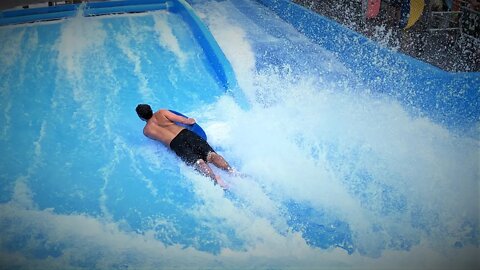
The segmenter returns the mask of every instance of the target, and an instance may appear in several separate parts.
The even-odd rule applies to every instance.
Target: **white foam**
[[[33,142],[33,155],[31,163],[26,166],[28,166],[25,173],[14,180],[14,188],[12,196],[10,203],[17,207],[19,207],[22,209],[35,209],[35,204],[33,198],[34,193],[30,189],[28,185],[28,181],[35,176],[35,173],[43,162],[44,162],[42,154],[42,143],[45,137],[47,131],[47,125],[46,121],[42,121],[42,124],[39,132],[38,139]]]
[[[132,50],[129,44],[130,41],[133,40],[132,38],[123,34],[118,34],[116,37],[117,42],[124,55],[133,63],[134,67],[133,71],[135,75],[139,81],[138,90],[143,100],[154,100],[154,96],[152,93],[152,89],[150,89],[147,79],[142,71],[141,60],[140,56]]]
[[[11,121],[10,112],[12,107],[12,103],[10,99],[3,110],[4,124],[2,130],[2,132],[0,138],[2,140],[7,140],[9,133],[10,135],[11,125]],[[3,100],[7,100],[6,98]]]
[[[387,250],[380,259],[373,259],[356,254],[350,255],[339,249],[322,250],[313,248],[306,244],[300,233],[288,231],[280,231],[272,225],[269,219],[258,215],[254,207],[248,208],[235,206],[232,201],[224,197],[222,191],[205,178],[195,173],[189,167],[184,167],[183,173],[194,186],[195,193],[204,202],[191,210],[199,220],[203,220],[203,226],[210,226],[220,240],[225,228],[233,228],[238,236],[246,242],[243,250],[223,248],[218,256],[176,245],[166,246],[155,237],[157,232],[147,231],[140,234],[123,230],[121,222],[112,222],[83,215],[60,215],[48,210],[40,211],[31,209],[26,211],[24,204],[13,203],[0,205],[3,220],[2,231],[5,233],[1,240],[3,245],[21,235],[29,239],[25,251],[58,246],[62,246],[61,254],[54,259],[35,259],[28,257],[28,252],[12,254],[2,252],[0,256],[7,259],[7,265],[13,265],[17,262],[30,267],[71,267],[81,262],[98,267],[109,268],[120,265],[133,268],[176,267],[199,269],[207,267],[236,268],[252,267],[299,268],[320,267],[355,269],[401,269],[413,267],[424,269],[467,269],[478,264],[478,260],[472,259],[477,249],[468,248],[461,250],[447,249],[450,254],[444,254],[433,251],[427,243],[414,247],[410,252]],[[170,226],[170,230],[175,230],[174,225],[163,219],[156,219],[154,223]],[[101,250],[101,256],[94,255],[93,250]],[[262,205],[263,201],[258,201],[257,207]],[[253,186],[255,191],[255,183],[249,182]]]
[[[326,211],[349,223],[356,248],[363,254],[376,257],[381,255],[391,241],[395,241],[399,236],[414,243],[420,242],[427,252],[436,253],[467,237],[462,224],[471,222],[476,225],[470,231],[478,231],[479,217],[478,189],[479,169],[479,141],[457,136],[426,118],[413,118],[395,101],[356,93],[344,88],[347,83],[335,82],[337,89],[325,89],[320,80],[304,77],[292,76],[295,67],[273,67],[255,71],[254,53],[248,39],[245,31],[233,31],[229,34],[225,29],[244,29],[236,24],[248,24],[248,21],[232,22],[231,17],[239,18],[230,2],[210,2],[198,6],[218,42],[227,55],[237,73],[240,85],[252,102],[253,110],[245,112],[231,111],[232,105],[221,101],[209,113],[214,122],[207,124],[207,129],[222,131],[217,135],[209,135],[210,140],[226,149],[224,154],[240,166],[242,171],[252,175],[258,184],[288,200],[305,202],[321,212]],[[331,64],[330,69],[341,73],[345,71],[341,65]],[[423,220],[416,226],[418,213]],[[396,209],[388,203],[399,204]],[[356,174],[365,174],[366,180]],[[465,254],[470,254],[469,248],[465,248]],[[435,260],[442,261],[439,254]],[[463,262],[470,261],[466,255]],[[384,196],[397,196],[389,199]]]
[[[102,51],[107,35],[100,20],[93,18],[86,18],[79,14],[76,17],[66,20],[61,29],[61,35],[55,46],[58,51],[57,64],[59,71],[57,75],[57,85],[52,102],[53,107],[57,107],[56,98],[62,95],[71,95],[75,101],[79,104],[80,109],[73,113],[73,119],[78,121],[73,121],[69,124],[75,129],[75,124],[81,123],[88,126],[92,136],[94,135],[94,131],[100,119],[94,112],[95,102],[95,97],[88,85],[89,80],[85,80],[86,75],[89,68],[88,64],[94,55],[103,55]],[[101,63],[109,62],[101,58],[96,60]],[[70,94],[65,92],[71,89]]]
[[[26,32],[26,29],[23,28],[16,31],[18,29],[0,28],[1,34],[0,32],[0,37],[2,37],[2,41],[0,59],[2,64],[0,68],[0,74],[4,74],[6,70],[8,70],[11,66],[17,62],[19,57],[21,54],[20,45],[23,39]]]
[[[219,45],[234,69],[235,75],[242,89],[251,89],[254,87],[253,83],[250,79],[255,67],[255,57],[245,35],[245,31],[240,27],[232,23],[226,18],[228,15],[228,10],[224,8],[224,5],[218,4],[215,2],[211,2],[207,3],[203,3],[201,6],[196,7],[196,12],[201,19],[208,23],[209,30],[211,31]],[[247,95],[247,98],[254,99],[254,96]]]
[[[85,68],[82,64],[82,58],[85,58],[93,50],[101,46],[105,42],[106,34],[99,19],[85,18],[81,16],[77,16],[77,17],[67,20],[62,25],[61,36],[56,46],[59,52],[58,59],[58,66],[65,68],[68,75],[77,80],[81,80],[82,69]],[[77,98],[82,98],[77,95]]]
[[[187,59],[187,55],[181,48],[178,42],[178,40],[173,33],[169,23],[168,22],[168,18],[167,13],[163,12],[158,12],[153,14],[153,16],[155,23],[155,30],[158,36],[158,42],[160,46],[169,50],[175,54],[179,61],[180,66],[184,66]]]

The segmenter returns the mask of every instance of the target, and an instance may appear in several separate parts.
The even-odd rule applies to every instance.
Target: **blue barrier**
[[[330,51],[335,52],[337,56],[353,73],[357,75],[370,90],[393,96],[406,105],[415,113],[428,115],[431,119],[451,128],[470,131],[475,129],[480,119],[480,73],[476,72],[468,73],[453,73],[444,71],[438,68],[403,54],[391,51],[363,36],[331,20],[287,0],[256,0],[272,10],[280,17],[313,41]]]
[[[1,19],[6,18],[17,18],[19,22],[24,21],[27,16],[36,15],[50,13],[58,13],[72,11],[76,11],[77,7],[77,5],[71,4],[67,4],[65,5],[48,7],[36,8],[21,9],[15,10],[8,10],[0,12],[0,17],[0,22],[4,22]],[[0,23],[0,25],[4,25],[2,24]]]
[[[129,13],[134,13],[145,12],[150,11],[163,10],[167,9],[167,3],[153,3],[148,4],[123,6],[99,7],[94,8],[90,6],[84,9],[84,16],[95,16],[112,14]]]
[[[230,63],[208,29],[198,17],[191,6],[184,0],[177,0],[179,4],[171,8],[171,10],[180,14],[190,27],[195,37],[204,49],[205,54],[215,72],[219,81],[221,82],[224,89],[234,96],[238,104],[244,109],[249,106],[246,98],[242,91],[238,88],[238,84],[233,70]]]
[[[9,16],[1,18],[0,16],[0,26],[12,24],[15,24],[29,22],[43,21],[56,20],[62,19],[75,16],[76,13],[77,15],[77,10],[75,9],[71,9],[73,10],[60,11],[56,12],[52,12],[41,14],[32,14],[24,15],[19,17]]]
[[[124,1],[98,2],[79,4],[70,4],[37,8],[32,8],[16,10],[8,10],[0,12],[0,26],[14,24],[30,23],[39,21],[65,19],[63,18],[72,17],[76,15],[80,9],[84,11],[83,16],[92,16],[118,13],[141,12],[165,9],[167,8],[167,0],[128,0]]]
[[[77,9],[77,5],[70,4],[66,5],[52,7],[36,8],[16,10],[9,10],[0,12],[0,26],[12,24],[16,24],[23,23],[39,21],[52,20],[56,20],[65,18],[75,16]]]

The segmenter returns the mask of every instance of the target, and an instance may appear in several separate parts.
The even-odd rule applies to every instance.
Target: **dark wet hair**
[[[136,106],[136,111],[138,115],[142,120],[146,120],[150,119],[153,115],[152,109],[151,109],[150,105],[146,104],[140,104]]]

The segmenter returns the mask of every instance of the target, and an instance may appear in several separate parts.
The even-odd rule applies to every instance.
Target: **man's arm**
[[[173,113],[168,110],[162,110],[162,114],[169,120],[173,122],[177,122],[188,125],[192,125],[196,123],[195,119],[191,118],[184,117]]]

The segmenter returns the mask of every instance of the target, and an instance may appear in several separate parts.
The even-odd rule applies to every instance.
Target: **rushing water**
[[[373,95],[375,89],[366,89],[331,52],[311,42],[260,5],[247,1],[197,1],[193,6],[210,29],[233,66],[241,89],[249,99],[252,107],[244,111],[218,86],[191,34],[180,18],[164,11],[137,15],[70,19],[66,21],[0,28],[0,106],[3,112],[0,118],[0,178],[1,182],[0,205],[0,262],[8,268],[90,269],[185,268],[275,268],[455,269],[473,269],[479,266],[479,139],[449,130],[426,117],[412,116],[407,108],[389,96]],[[188,113],[204,127],[214,148],[247,177],[223,176],[232,188],[226,193],[182,163],[164,147],[144,137],[141,122],[134,112],[135,104],[144,102]]]

